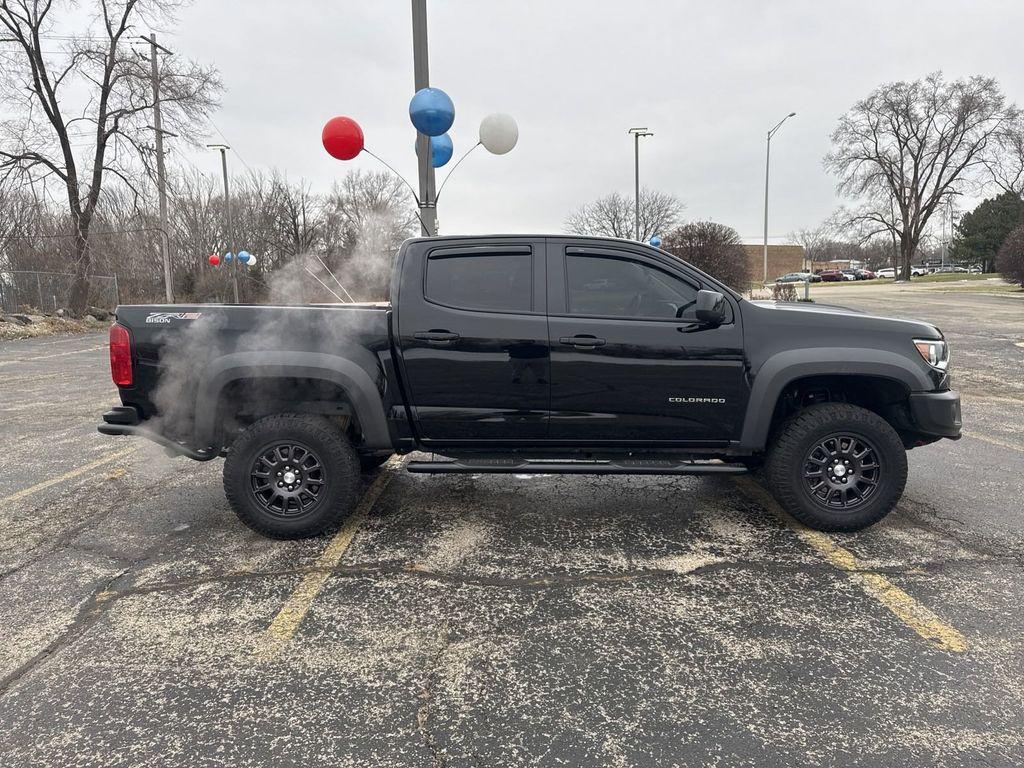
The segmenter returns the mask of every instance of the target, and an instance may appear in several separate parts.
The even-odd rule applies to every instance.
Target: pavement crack
[[[0,697],[5,696],[12,687],[52,657],[69,647],[104,616],[113,604],[123,593],[116,590],[115,585],[142,564],[150,560],[160,552],[160,545],[155,545],[139,557],[126,563],[122,569],[113,574],[90,592],[67,627],[42,648],[38,653],[0,679]]]
[[[63,631],[34,656],[0,679],[0,697],[4,696],[18,682],[53,656],[65,649],[97,622],[109,606],[109,588],[127,571],[121,571],[111,577],[102,585],[94,589],[82,605],[72,621]]]
[[[445,755],[434,734],[432,718],[435,701],[435,689],[440,676],[441,664],[444,655],[450,646],[450,632],[446,621],[438,631],[436,649],[428,660],[425,676],[418,695],[421,701],[416,717],[418,730],[425,744],[430,751],[434,768],[443,768],[446,764]]]
[[[109,601],[149,594],[171,592],[218,583],[236,583],[269,579],[306,576],[315,573],[325,573],[335,577],[359,578],[369,576],[391,577],[405,575],[454,585],[514,589],[548,589],[714,575],[719,572],[744,569],[794,574],[801,573],[815,574],[832,572],[831,566],[819,563],[782,563],[770,560],[725,560],[699,565],[687,570],[654,568],[642,568],[623,571],[596,571],[518,576],[462,573],[432,570],[424,564],[399,560],[338,565],[333,567],[306,566],[258,571],[237,571],[213,574],[188,579],[139,585],[118,589],[112,584],[136,567],[145,557],[115,577],[105,599]],[[1014,558],[983,557],[936,561],[906,562],[889,565],[867,565],[851,572],[868,572],[898,576],[914,571],[931,571],[953,566],[987,564],[1021,566],[1020,562]]]
[[[912,524],[934,534],[951,540],[963,549],[996,559],[1006,558],[1008,553],[1019,559],[1021,554],[1021,550],[1004,542],[998,543],[986,541],[976,535],[972,535],[968,524],[956,517],[943,513],[931,503],[905,496],[900,504],[902,514],[910,520]]]

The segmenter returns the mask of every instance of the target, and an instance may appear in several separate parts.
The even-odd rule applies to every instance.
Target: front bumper
[[[960,395],[954,390],[936,392],[910,393],[910,408],[912,417],[917,430],[926,435],[954,439],[961,438],[962,421]]]

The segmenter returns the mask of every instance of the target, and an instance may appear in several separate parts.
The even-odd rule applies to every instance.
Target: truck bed
[[[226,305],[222,304],[128,305],[117,307],[116,318],[131,333],[135,375],[132,387],[120,387],[121,404],[134,407],[143,421],[159,417],[161,431],[179,440],[190,441],[197,386],[214,367],[225,367],[231,359],[270,360],[275,354],[341,357],[359,364],[370,376],[383,382],[384,358],[389,356],[389,327],[390,304],[383,303],[315,305]]]

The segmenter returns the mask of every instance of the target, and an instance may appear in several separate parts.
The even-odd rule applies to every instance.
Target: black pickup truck
[[[266,535],[289,538],[315,535],[337,524],[356,501],[361,471],[370,471],[393,455],[425,450],[438,456],[406,464],[413,473],[721,474],[759,470],[781,505],[802,522],[820,530],[853,531],[883,518],[899,500],[907,475],[906,449],[961,435],[960,396],[949,388],[949,350],[941,332],[931,324],[873,316],[833,306],[752,302],[667,252],[633,242],[601,238],[518,236],[412,238],[402,246],[394,264],[389,303],[287,306],[215,305],[119,306],[110,334],[111,369],[122,403],[103,416],[102,434],[146,436],[172,452],[202,461],[225,456],[224,486],[231,505],[243,522]]]

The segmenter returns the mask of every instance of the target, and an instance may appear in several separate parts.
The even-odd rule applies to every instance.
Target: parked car
[[[791,272],[776,279],[775,283],[792,283],[809,281],[812,282],[821,282],[820,276],[805,272]]]
[[[979,266],[971,266],[968,270],[969,273],[974,274],[981,274],[983,269]]]
[[[845,280],[854,281],[860,279],[857,274],[857,271],[852,269],[848,269],[844,270],[841,270]]]
[[[875,274],[877,278],[887,278],[891,279],[895,278],[895,270],[892,268],[883,268],[876,271]]]
[[[802,282],[806,279],[802,273],[794,273],[788,273],[779,277],[774,281],[777,283],[791,283]]]
[[[961,435],[960,397],[950,387],[948,346],[941,332],[931,323],[873,316],[835,306],[746,300],[714,278],[658,249],[622,240],[564,236],[514,236],[415,238],[404,242],[394,263],[389,302],[296,306],[194,304],[118,306],[110,334],[110,364],[120,403],[103,416],[102,434],[144,436],[176,454],[203,461],[224,457],[223,480],[228,502],[242,522],[266,536],[298,539],[333,529],[352,512],[364,485],[359,472],[381,466],[392,454],[427,453],[404,467],[414,473],[737,475],[763,465],[766,482],[780,504],[800,521],[821,530],[853,532],[888,515],[901,497],[908,473],[906,449]],[[934,492],[956,479],[933,477]]]
[[[927,267],[923,266],[911,266],[911,276],[923,276],[927,275],[931,272]]]
[[[847,279],[841,270],[824,270],[819,274],[823,282],[841,282]]]
[[[861,280],[870,280],[875,279],[876,275],[873,271],[866,269],[855,269],[856,279]]]

